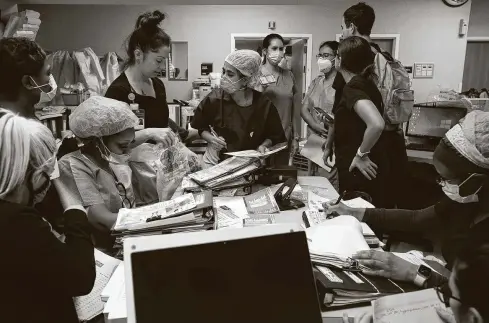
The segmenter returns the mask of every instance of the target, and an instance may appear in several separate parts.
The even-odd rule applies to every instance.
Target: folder
[[[190,174],[188,177],[201,186],[208,188],[215,187],[229,181],[235,180],[238,176],[243,176],[260,168],[261,164],[259,159],[255,158],[235,157],[231,157],[215,166]],[[243,170],[245,170],[243,174]]]

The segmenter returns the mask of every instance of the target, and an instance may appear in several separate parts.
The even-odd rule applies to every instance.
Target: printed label
[[[334,283],[343,283],[343,281],[335,274],[328,268],[324,267],[317,267],[319,271],[325,275],[327,279]]]
[[[358,284],[363,284],[364,282],[357,276],[353,273],[351,272],[345,271],[344,273],[348,276],[355,282]]]

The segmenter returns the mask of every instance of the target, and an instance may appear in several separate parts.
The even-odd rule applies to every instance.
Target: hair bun
[[[158,28],[159,28],[160,23],[165,19],[165,14],[164,14],[158,10],[156,10],[152,12],[147,12],[139,16],[136,23],[136,29],[140,28],[146,30],[153,31]]]

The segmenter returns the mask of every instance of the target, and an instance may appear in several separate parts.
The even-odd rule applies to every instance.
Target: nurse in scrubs
[[[291,164],[290,148],[294,152],[297,148],[297,142],[300,137],[300,128],[295,127],[293,123],[294,109],[294,97],[297,92],[295,79],[293,73],[287,69],[284,62],[285,44],[283,37],[277,34],[269,34],[263,41],[263,63],[260,69],[260,83],[257,89],[261,90],[273,103],[277,108],[287,140],[292,143],[292,147],[279,153],[275,157],[275,164]]]
[[[286,140],[279,115],[275,106],[266,96],[254,89],[256,84],[261,63],[261,57],[257,52],[249,50],[239,50],[233,52],[226,57],[222,71],[221,88],[212,90],[202,101],[196,110],[191,126],[199,131],[202,138],[207,141],[208,146],[204,156],[204,163],[208,166],[215,165],[225,158],[224,152],[232,152],[251,149],[264,152],[274,145],[285,142]]]

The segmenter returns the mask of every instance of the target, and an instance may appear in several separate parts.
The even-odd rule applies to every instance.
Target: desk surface
[[[336,199],[339,195],[329,181],[325,177],[311,176],[298,176],[298,184],[305,190],[311,190],[324,197],[332,199]],[[361,307],[357,307],[345,310],[322,312],[323,322],[331,322],[326,318],[341,318],[345,312],[351,317],[355,317],[367,311],[371,310],[369,306],[365,306]],[[277,223],[298,223],[302,224],[302,212],[307,208],[303,208],[298,210],[284,211],[275,217]],[[214,199],[218,199],[224,201],[227,199],[232,199],[232,197],[218,197]],[[108,323],[118,323],[122,321],[110,321]],[[176,193],[173,197],[178,196],[181,192]]]

